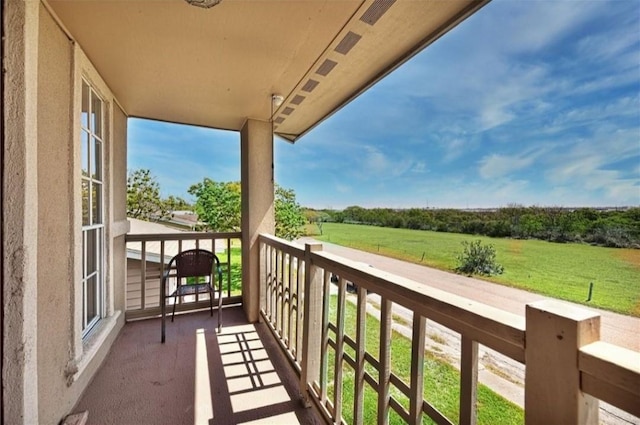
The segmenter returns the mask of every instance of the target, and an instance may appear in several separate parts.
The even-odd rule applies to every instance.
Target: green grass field
[[[309,233],[320,240],[450,271],[456,267],[456,256],[462,249],[461,241],[479,239],[495,247],[497,260],[505,269],[504,274],[483,279],[594,307],[640,317],[640,250],[597,247],[584,244],[563,244],[534,240],[521,240],[493,238],[470,235],[346,224],[323,223],[323,235],[319,235],[317,226],[308,226]],[[594,283],[592,301],[586,302],[590,282]]]

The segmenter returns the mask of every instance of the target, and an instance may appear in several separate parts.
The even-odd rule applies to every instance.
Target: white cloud
[[[542,155],[549,149],[546,147],[540,147],[535,149],[530,149],[517,155],[509,155],[493,154],[483,157],[480,161],[479,173],[482,178],[487,179],[493,179],[505,176],[524,169],[530,166]]]
[[[428,172],[428,170],[425,162],[421,161],[417,161],[413,166],[411,169],[411,172],[416,173],[424,173]]]
[[[336,185],[335,183],[335,188],[339,193],[343,193],[344,194],[349,193],[352,191],[352,187],[343,184],[337,183]]]

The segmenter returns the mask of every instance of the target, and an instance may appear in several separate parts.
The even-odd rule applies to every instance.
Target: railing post
[[[594,425],[598,424],[599,404],[598,400],[582,392],[580,386],[580,372],[578,366],[579,348],[598,340],[600,336],[600,316],[587,310],[553,300],[545,300],[526,305],[526,337],[525,424],[568,424]]]
[[[322,273],[322,269],[314,265],[311,259],[311,253],[321,251],[323,245],[319,243],[309,243],[305,245],[305,273],[304,292],[299,305],[303,306],[303,330],[302,353],[300,380],[300,390],[304,402],[307,407],[311,406],[308,388],[319,375],[321,352],[322,320],[322,304],[323,300],[322,293],[323,286]]]

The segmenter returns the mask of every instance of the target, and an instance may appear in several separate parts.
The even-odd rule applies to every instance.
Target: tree
[[[202,182],[191,186],[188,192],[196,197],[195,210],[200,221],[207,223],[208,230],[220,232],[225,231],[235,231],[240,229],[241,223],[241,187],[239,182],[216,182],[206,177]],[[305,217],[302,209],[296,201],[295,192],[290,189],[286,189],[276,185],[275,190],[275,235],[290,240],[297,238],[302,234],[302,227],[305,223]]]
[[[183,210],[191,211],[192,207],[186,200],[178,196],[176,197],[170,194],[166,199],[162,200],[163,211],[166,211],[166,215],[168,215],[175,211],[185,211]]]
[[[275,235],[288,240],[292,240],[302,235],[302,227],[305,223],[305,217],[302,209],[296,201],[295,192],[291,189],[286,189],[276,185],[275,190],[275,225],[276,223]]]
[[[239,182],[217,182],[205,177],[203,181],[194,185],[189,188],[188,193],[195,196],[197,199],[194,207],[200,221],[207,223],[208,230],[219,232],[228,231],[236,231],[240,229],[241,221],[241,195]]]
[[[149,169],[139,169],[129,172],[127,180],[127,216],[144,220],[149,220],[155,215],[162,214],[162,202],[160,196],[160,191],[159,184],[156,179],[151,173]]]

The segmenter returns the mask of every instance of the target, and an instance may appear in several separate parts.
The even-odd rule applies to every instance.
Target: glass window
[[[102,316],[104,308],[104,223],[103,152],[104,103],[93,88],[83,81],[82,86],[81,135],[80,139],[81,147],[81,178],[83,259],[82,276],[83,304],[82,308],[83,324],[83,337],[87,334]]]
[[[85,178],[89,176],[89,136],[86,131],[82,130],[81,133],[81,156],[82,174]]]
[[[81,121],[81,126],[84,128],[88,128],[89,105],[89,101],[90,91],[89,86],[83,80],[82,87],[82,98]]]

